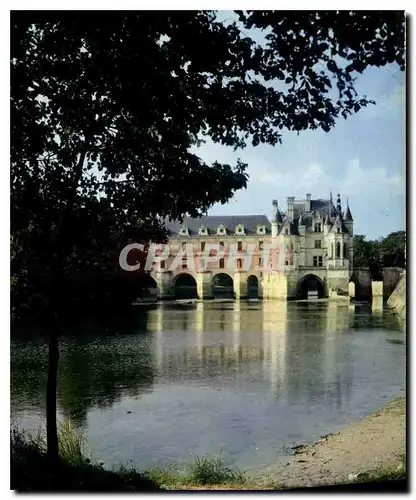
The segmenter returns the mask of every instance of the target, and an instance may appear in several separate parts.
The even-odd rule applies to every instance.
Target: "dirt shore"
[[[329,435],[312,445],[297,449],[295,455],[286,465],[269,468],[263,481],[286,487],[306,487],[331,484],[331,485],[351,482],[355,474],[390,468],[397,468],[401,462],[401,457],[406,451],[406,398],[404,396],[394,400],[381,410],[368,416],[363,420],[333,435]]]

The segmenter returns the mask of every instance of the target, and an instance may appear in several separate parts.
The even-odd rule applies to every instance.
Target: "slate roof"
[[[353,221],[353,218],[350,210],[349,205],[347,205],[347,209],[345,214],[344,216],[344,220],[347,221]]]
[[[271,234],[271,224],[266,215],[236,215],[234,216],[210,216],[195,218],[186,217],[181,225],[181,223],[177,221],[167,221],[165,225],[170,236],[174,236],[179,235],[179,232],[182,225],[186,226],[188,228],[189,236],[199,236],[199,228],[202,226],[207,227],[209,235],[216,235],[217,229],[221,224],[227,229],[227,235],[235,234],[235,229],[238,224],[243,224],[246,235],[257,235],[257,225],[265,225],[267,235]]]

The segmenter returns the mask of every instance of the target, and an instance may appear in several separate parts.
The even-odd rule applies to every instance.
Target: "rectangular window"
[[[160,269],[165,269],[165,261],[161,261],[160,264]]]
[[[238,251],[242,251],[242,241],[238,241],[237,246],[238,244],[237,249]]]
[[[323,265],[323,258],[322,256],[318,256],[318,267],[322,267]]]
[[[242,267],[242,259],[238,259],[237,261],[237,265],[238,269],[241,269]]]
[[[182,261],[182,269],[187,269],[187,265],[186,261]]]
[[[317,263],[318,261],[317,256],[314,256],[313,259],[313,266],[316,267],[317,267]]]
[[[317,249],[321,248],[321,240],[315,240],[315,248]]]
[[[201,251],[204,251],[205,247],[205,242],[201,242]]]
[[[221,258],[219,262],[219,266],[220,268],[224,268],[224,258]]]
[[[264,242],[263,241],[259,241],[259,250],[263,250],[263,244]]]

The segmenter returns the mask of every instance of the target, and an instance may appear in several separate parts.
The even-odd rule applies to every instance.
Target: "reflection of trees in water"
[[[48,358],[48,352],[47,345],[44,339],[40,338],[36,339],[21,339],[11,340],[11,356],[10,373],[11,395],[11,410],[22,406],[26,407],[28,402],[32,406],[44,411],[45,407],[46,378]]]
[[[98,325],[79,327],[78,336],[65,337],[60,340],[60,355],[58,373],[58,398],[60,410],[73,419],[80,426],[85,419],[88,411],[91,407],[108,407],[119,401],[122,396],[137,396],[142,393],[151,390],[154,378],[154,359],[152,349],[152,339],[144,332],[146,325],[145,317],[136,313],[132,317],[121,319],[115,323],[107,323],[105,328]],[[30,406],[43,409],[45,405],[45,396],[47,361],[47,347],[43,338],[36,341],[12,342],[11,369],[12,409],[23,402]]]
[[[127,336],[98,339],[85,344],[71,343],[66,352],[61,355],[60,366],[58,378],[58,398],[61,409],[79,423],[84,420],[89,409],[96,406],[102,408],[111,406],[118,402],[122,396],[136,396],[144,392],[151,390],[154,378],[153,363],[153,357],[150,340],[142,334],[133,337]]]
[[[58,398],[61,409],[81,425],[91,407],[109,407],[125,396],[137,396],[152,389],[156,365],[161,379],[173,381],[200,381],[230,384],[230,380],[237,383],[264,382],[276,398],[286,397],[290,401],[312,402],[326,400],[326,404],[340,406],[342,400],[349,400],[354,373],[349,351],[343,348],[342,336],[353,335],[355,330],[366,328],[399,329],[396,318],[386,313],[382,317],[373,315],[369,306],[323,303],[310,304],[266,301],[256,304],[241,302],[218,304],[198,303],[194,309],[183,309],[167,306],[148,311],[148,316],[140,314],[101,327],[97,324],[77,328],[77,337],[62,337],[58,381]],[[33,337],[28,339],[12,339],[11,352],[11,408],[32,406],[44,412],[47,363],[47,347],[44,339]]]

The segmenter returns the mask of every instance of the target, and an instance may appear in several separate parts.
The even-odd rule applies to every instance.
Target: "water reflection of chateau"
[[[310,400],[330,391],[340,391],[340,385],[350,387],[352,375],[345,364],[345,356],[337,335],[348,332],[354,317],[354,308],[344,303],[331,302],[327,304],[289,304],[285,301],[265,301],[255,305],[239,302],[221,304],[197,303],[195,309],[181,310],[165,307],[152,311],[149,315],[148,330],[154,334],[154,349],[159,376],[172,381],[186,380],[220,384],[223,377],[227,379],[225,383],[229,385],[229,376],[235,376],[238,385],[239,375],[244,374],[258,383],[266,383],[276,398],[286,393],[288,400]],[[339,373],[340,369],[345,369],[341,379]]]

